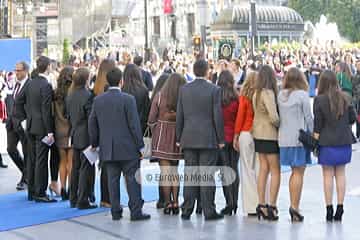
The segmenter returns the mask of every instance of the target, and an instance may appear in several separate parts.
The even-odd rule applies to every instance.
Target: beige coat
[[[256,93],[254,94],[253,101],[254,114],[253,131],[253,135],[255,139],[260,140],[267,140],[278,141],[278,130],[280,123],[279,117],[277,109],[276,101],[274,92],[272,90],[264,89],[261,93],[260,101],[257,105],[256,100]]]

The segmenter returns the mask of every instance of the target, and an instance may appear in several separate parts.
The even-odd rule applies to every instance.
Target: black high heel
[[[278,214],[278,210],[276,206],[270,206],[269,204],[268,209],[268,220],[271,221],[277,221],[279,218]]]
[[[60,195],[57,191],[56,193],[56,189],[55,191],[51,186],[50,184],[48,188],[51,196],[52,197],[59,197]]]
[[[178,215],[180,212],[180,210],[178,204],[173,204],[172,210],[172,214],[174,215]]]
[[[234,215],[238,214],[237,213],[237,208],[239,207],[235,206],[233,209]]]
[[[69,199],[69,195],[67,191],[63,188],[61,190],[61,195],[62,201],[70,200]]]
[[[332,222],[334,219],[333,213],[334,215],[333,205],[329,205],[327,206],[326,207],[326,211],[327,211],[326,215],[326,219],[328,222]]]
[[[338,207],[337,208],[334,218],[335,221],[342,221],[342,216],[344,212],[343,205],[341,204],[336,206]]]
[[[164,206],[166,206],[163,211],[165,215],[170,215],[172,210],[172,205],[173,204],[169,203]]]
[[[304,216],[299,213],[299,212],[294,209],[295,208],[290,207],[289,209],[289,213],[291,217],[291,221],[294,222],[303,222],[304,218]]]
[[[259,221],[260,221],[262,217],[264,219],[262,220],[267,220],[268,218],[268,217],[264,212],[262,209],[266,209],[267,211],[268,207],[267,205],[263,205],[259,204],[256,209],[256,214],[257,216]]]
[[[233,211],[233,208],[229,206],[226,206],[225,208],[221,210],[221,214],[224,215],[226,215],[231,216]]]

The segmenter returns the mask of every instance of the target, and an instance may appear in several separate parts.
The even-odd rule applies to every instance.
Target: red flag
[[[164,14],[171,14],[173,11],[172,4],[172,0],[164,0]]]

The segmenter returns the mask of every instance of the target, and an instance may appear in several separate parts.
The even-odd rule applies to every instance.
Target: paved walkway
[[[161,211],[155,210],[155,203],[145,203],[145,212],[152,214],[152,219],[149,221],[136,223],[130,222],[128,209],[124,213],[124,218],[118,222],[113,222],[109,213],[96,214],[77,218],[0,233],[0,240],[41,240],[45,239],[58,240],[86,240],[141,239],[228,239],[271,240],[275,239],[312,240],[324,239],[329,240],[360,240],[360,229],[359,224],[360,218],[360,179],[359,175],[360,167],[360,153],[355,150],[360,149],[360,145],[356,144],[352,163],[347,167],[348,183],[348,192],[345,202],[345,212],[343,223],[329,224],[325,222],[325,209],[323,201],[322,181],[321,170],[319,166],[312,167],[307,170],[305,177],[304,191],[301,206],[305,219],[304,223],[291,224],[287,210],[289,205],[288,188],[288,181],[289,173],[283,174],[279,201],[280,219],[278,223],[259,222],[254,218],[249,218],[239,215],[231,217],[227,217],[223,220],[215,222],[205,222],[202,217],[193,215],[190,221],[182,221],[180,217],[164,216]],[[5,156],[5,162],[11,165],[9,169],[0,169],[0,194],[5,194],[15,192],[15,183],[19,180],[19,175],[13,164]],[[221,188],[217,188],[217,208],[221,209],[224,205]],[[1,139],[5,135],[1,134]]]

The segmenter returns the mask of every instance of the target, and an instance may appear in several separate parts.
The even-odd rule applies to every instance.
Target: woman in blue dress
[[[319,141],[319,162],[322,166],[323,172],[324,189],[327,213],[326,218],[327,221],[341,221],[344,212],[343,205],[346,186],[345,165],[350,163],[352,154],[352,144],[355,143],[355,138],[352,133],[351,126],[356,120],[356,114],[354,109],[350,103],[351,99],[346,94],[342,92],[334,72],[330,71],[326,71],[321,74],[319,84],[318,95],[315,99],[314,104],[314,135]],[[333,187],[334,178],[336,183],[337,199],[337,207],[335,215],[333,208]]]
[[[308,86],[305,75],[298,68],[291,68],[286,75],[283,82],[283,88],[280,92],[278,98],[278,102],[280,121],[279,135],[280,157],[281,166],[291,166],[292,172],[289,182],[290,200],[291,204],[289,209],[289,213],[292,221],[301,222],[304,218],[299,212],[299,206],[303,184],[303,180],[306,164],[312,163],[310,153],[299,141],[299,130],[302,129],[306,131],[313,131],[313,120],[308,90]]]

